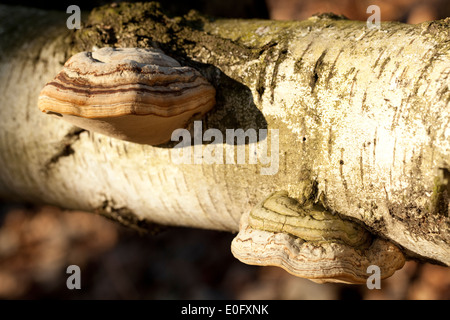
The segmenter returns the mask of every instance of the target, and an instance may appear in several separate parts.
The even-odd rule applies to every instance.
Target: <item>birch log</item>
[[[0,198],[52,204],[66,208],[101,213],[136,228],[145,229],[152,223],[234,231],[238,230],[240,217],[273,191],[287,190],[292,197],[300,197],[304,183],[314,181],[325,197],[328,208],[334,212],[362,221],[372,232],[399,245],[411,257],[450,265],[449,203],[450,149],[450,48],[449,19],[412,25],[383,21],[380,29],[369,30],[364,22],[351,21],[332,15],[316,16],[304,21],[281,22],[277,21],[208,19],[192,12],[182,17],[167,17],[155,3],[137,4],[122,4],[95,9],[79,31],[66,29],[66,14],[0,5]],[[222,163],[200,164],[201,155],[188,164],[173,164],[173,144],[155,147],[127,142],[82,130],[43,114],[36,108],[39,91],[61,70],[63,64],[72,54],[106,46],[123,47],[158,47],[184,65],[197,68],[217,89],[217,105],[203,119],[201,130],[216,128],[223,134],[223,141],[184,148],[198,156],[198,151],[223,150],[223,159],[233,159],[244,146],[247,157],[245,163],[237,164]],[[255,152],[253,143],[226,144],[227,129],[266,129],[269,135],[259,134],[256,146],[267,149],[271,162],[249,163],[249,152]],[[261,174],[270,167],[273,174]]]

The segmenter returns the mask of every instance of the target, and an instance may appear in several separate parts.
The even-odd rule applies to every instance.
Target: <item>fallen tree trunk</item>
[[[449,19],[416,25],[382,22],[380,30],[369,30],[364,22],[351,21],[332,15],[317,16],[304,21],[288,22],[253,20],[208,19],[192,12],[183,17],[168,18],[155,3],[109,6],[94,10],[83,27],[74,33],[66,28],[64,14],[0,6],[0,196],[5,199],[17,199],[100,213],[139,229],[150,229],[152,223],[237,231],[240,217],[273,191],[286,190],[293,197],[300,198],[305,183],[316,183],[330,210],[361,221],[373,232],[399,245],[409,256],[450,265],[449,203],[450,185],[450,109],[449,105],[450,41]],[[201,145],[185,147],[195,155],[191,163],[175,164],[173,158],[174,143],[161,146],[138,145],[82,130],[43,114],[37,109],[37,98],[42,87],[54,77],[72,54],[105,46],[126,47],[158,47],[181,63],[198,69],[216,87],[216,106],[202,121],[201,132],[213,127],[222,133],[223,141],[213,141],[216,152],[223,151],[223,162],[208,164],[201,160],[212,147],[203,140]],[[256,144],[227,142],[228,129],[254,130],[259,133]],[[244,163],[230,164],[243,149],[246,155]],[[257,152],[256,164],[250,162],[250,152]]]

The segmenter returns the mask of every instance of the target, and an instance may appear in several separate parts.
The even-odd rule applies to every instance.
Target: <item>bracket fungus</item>
[[[371,264],[380,267],[380,278],[384,279],[390,276],[397,270],[403,267],[405,259],[399,248],[390,242],[374,236],[362,226],[350,220],[345,220],[330,212],[321,204],[308,201],[301,203],[294,199],[289,197],[287,192],[281,191],[271,195],[254,208],[251,212],[242,215],[239,234],[233,239],[231,247],[233,255],[242,262],[253,265],[268,265],[281,267],[295,276],[306,278],[319,283],[331,282],[357,284],[365,284],[369,275],[366,270]]]
[[[215,89],[198,71],[190,67],[182,66],[175,60],[158,49],[128,48],[111,48],[107,47],[93,52],[82,52],[75,55],[66,62],[62,71],[41,90],[38,102],[39,109],[48,114],[60,117],[79,127],[120,139],[143,144],[158,145],[169,141],[174,130],[187,127],[190,122],[201,117],[215,105]]]

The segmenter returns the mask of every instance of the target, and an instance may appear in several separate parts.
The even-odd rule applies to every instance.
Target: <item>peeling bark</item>
[[[332,15],[317,16],[304,21],[285,22],[258,20],[208,19],[192,12],[183,17],[167,17],[155,3],[109,6],[94,10],[80,31],[73,32],[66,29],[64,14],[0,6],[0,197],[50,203],[66,208],[99,212],[144,230],[151,223],[237,231],[240,217],[273,191],[286,190],[293,197],[300,198],[304,181],[314,181],[325,197],[328,210],[362,221],[372,232],[399,245],[409,256],[450,265],[449,203],[450,185],[450,121],[449,108],[450,40],[448,19],[415,25],[383,22],[380,30],[368,30],[363,22],[351,21]],[[183,64],[198,69],[217,89],[217,105],[203,120],[203,130],[217,128],[225,135],[227,129],[269,129],[269,137],[259,137],[258,145],[267,142],[270,147],[272,129],[279,129],[279,169],[276,175],[260,175],[263,164],[172,164],[171,144],[155,147],[124,142],[79,129],[40,113],[37,107],[37,97],[42,87],[56,75],[68,57],[76,52],[104,46],[129,47],[159,47]],[[224,156],[231,146],[223,143]],[[251,146],[245,144],[247,155]]]

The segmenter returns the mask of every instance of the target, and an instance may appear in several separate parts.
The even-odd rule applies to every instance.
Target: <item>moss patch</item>
[[[433,192],[430,199],[430,204],[429,209],[430,213],[445,216],[443,217],[448,217],[449,215],[448,209],[449,205],[449,190],[450,186],[449,183],[449,179],[444,178],[436,177],[434,183]],[[444,177],[450,175],[448,170],[444,169]]]

